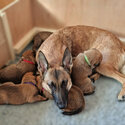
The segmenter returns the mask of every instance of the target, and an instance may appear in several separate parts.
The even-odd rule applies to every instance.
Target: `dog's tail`
[[[63,111],[62,114],[67,115],[74,115],[80,113],[83,109],[84,107],[83,106],[75,110],[71,111]]]

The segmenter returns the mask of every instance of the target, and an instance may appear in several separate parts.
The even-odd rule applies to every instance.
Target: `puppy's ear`
[[[48,62],[43,52],[40,51],[38,55],[38,71],[42,74],[43,74],[47,71],[49,66],[48,63]]]
[[[72,67],[73,65],[72,60],[72,56],[70,50],[67,48],[66,48],[64,53],[62,61],[62,65],[64,68],[65,69],[70,73],[71,73]]]

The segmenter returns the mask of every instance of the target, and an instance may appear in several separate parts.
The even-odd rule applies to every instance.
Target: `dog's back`
[[[22,94],[22,90],[20,85],[15,85],[11,82],[10,82],[0,85],[0,104],[20,104],[21,101],[22,103],[23,105],[23,103],[25,100],[25,99]]]

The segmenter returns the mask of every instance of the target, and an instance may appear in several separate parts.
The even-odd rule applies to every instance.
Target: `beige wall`
[[[77,24],[89,25],[98,27],[102,28],[115,32],[115,33],[125,37],[125,0],[31,0],[33,3],[33,9],[34,13],[35,25],[38,26],[50,28],[58,28],[63,26],[72,25],[79,25]]]
[[[33,28],[33,21],[32,14],[31,1],[29,0],[20,0],[20,1],[11,7],[6,10],[5,12],[6,12],[9,24],[11,33],[12,34],[13,44],[14,45],[23,37],[24,37],[25,34]]]
[[[4,32],[4,31],[1,19],[0,20],[0,67],[4,65],[6,63],[7,63],[8,60],[12,58],[11,57],[9,51],[9,50],[6,39]]]

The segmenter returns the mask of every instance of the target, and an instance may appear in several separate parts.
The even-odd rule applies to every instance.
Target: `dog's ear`
[[[49,65],[47,60],[43,52],[40,51],[38,55],[38,71],[43,74],[48,70]]]
[[[65,69],[70,73],[71,73],[72,67],[73,65],[72,60],[72,56],[70,50],[67,48],[66,48],[64,53],[62,61],[62,65],[64,68]]]

